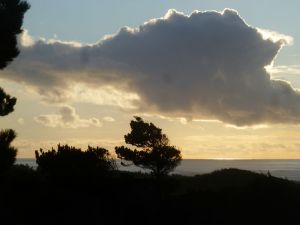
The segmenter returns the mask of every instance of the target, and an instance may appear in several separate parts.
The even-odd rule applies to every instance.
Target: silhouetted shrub
[[[139,148],[133,150],[124,146],[114,148],[118,157],[122,160],[131,161],[135,165],[142,168],[151,170],[153,174],[157,177],[167,174],[173,170],[177,166],[178,166],[182,159],[180,151],[175,147],[169,145],[169,140],[165,134],[163,134],[161,129],[157,127],[152,123],[147,123],[143,121],[141,117],[135,117],[135,120],[130,121],[131,132],[124,136],[126,143],[133,145]],[[127,165],[122,162],[122,165]]]
[[[74,147],[66,145],[58,145],[57,150],[54,149],[46,151],[42,149],[35,151],[36,159],[38,166],[38,170],[42,170],[40,171],[51,174],[70,175],[74,174],[74,175],[78,174],[89,175],[96,172],[105,172],[110,171],[116,169],[116,165],[115,160],[111,157],[107,149],[97,147],[95,148],[89,146],[87,150],[83,151],[79,148]]]

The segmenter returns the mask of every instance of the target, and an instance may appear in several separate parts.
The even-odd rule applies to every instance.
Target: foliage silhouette
[[[148,123],[143,121],[143,119],[139,117],[135,117],[135,120],[130,121],[131,132],[124,136],[126,144],[130,144],[139,148],[139,150],[135,149],[133,150],[124,146],[116,147],[115,150],[117,155],[121,160],[130,161],[135,165],[142,168],[151,170],[152,174],[157,177],[170,173],[177,166],[178,166],[182,159],[180,151],[175,147],[169,145],[169,140],[167,136],[163,134],[161,129],[157,127],[152,123]],[[130,165],[122,162],[122,165]]]
[[[0,0],[0,28],[1,32],[0,39],[0,70],[5,68],[14,58],[18,56],[19,52],[17,44],[17,35],[21,33],[22,31],[21,27],[22,25],[25,12],[30,8],[29,4],[25,1],[17,0]],[[12,112],[13,108],[16,103],[16,98],[13,98],[6,94],[2,88],[0,88],[0,116],[4,116]]]
[[[0,28],[1,32],[0,39],[0,70],[5,68],[19,53],[17,42],[17,35],[21,33],[22,31],[21,27],[22,25],[25,12],[30,8],[29,4],[25,1],[17,0],[0,0]],[[12,141],[16,138],[16,133],[12,130],[2,130],[0,133],[0,172],[7,169],[13,165],[16,159],[17,149],[10,146]],[[0,86],[0,116],[5,116],[12,112],[16,103],[16,98],[9,96]]]
[[[23,18],[26,11],[30,8],[29,4],[25,1],[19,0],[0,0],[0,28],[1,32],[0,39],[0,69],[5,68],[14,58],[18,56],[19,52],[17,44],[17,35],[21,33],[22,31],[21,27],[23,22]]]
[[[104,172],[111,171],[116,169],[116,165],[115,160],[111,157],[109,153],[106,149],[98,147],[94,147],[88,146],[88,150],[83,151],[79,148],[74,147],[66,145],[58,145],[57,150],[54,149],[46,151],[42,149],[35,151],[36,158],[36,162],[38,165],[38,170],[39,170],[48,174],[65,175],[71,175],[76,174],[89,175],[96,172]]]
[[[0,116],[5,116],[14,111],[14,106],[16,103],[16,98],[12,97],[6,93],[5,92],[0,86]]]
[[[17,149],[11,146],[11,142],[15,139],[16,135],[16,134],[13,130],[9,129],[5,130],[2,130],[0,133],[0,172],[3,171],[5,171],[11,167],[14,163],[16,159]]]

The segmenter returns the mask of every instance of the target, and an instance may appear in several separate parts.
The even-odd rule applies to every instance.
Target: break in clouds
[[[113,93],[118,93],[117,97],[109,96],[120,105],[124,101],[130,103],[122,105],[141,112],[150,112],[168,116],[184,117],[190,119],[215,119],[239,126],[252,125],[264,123],[300,123],[300,96],[298,91],[292,88],[290,84],[281,80],[272,80],[264,67],[270,65],[279,51],[288,41],[285,36],[273,34],[267,39],[259,29],[250,26],[233,10],[226,9],[222,12],[209,11],[201,12],[195,11],[190,16],[171,10],[162,18],[154,19],[149,21],[137,28],[133,29],[127,27],[123,28],[116,34],[105,38],[98,43],[90,45],[83,45],[55,40],[50,41],[40,40],[22,46],[21,54],[1,76],[6,79],[22,82],[34,89],[49,102],[63,102],[72,98],[78,98],[79,94],[73,94],[79,84],[93,91],[109,90]],[[81,94],[87,91],[81,89]],[[93,101],[86,97],[86,101]]]

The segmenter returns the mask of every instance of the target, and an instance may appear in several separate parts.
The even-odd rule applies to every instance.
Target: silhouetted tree
[[[54,149],[46,151],[42,149],[35,151],[36,161],[38,165],[38,169],[46,173],[55,174],[67,175],[74,174],[89,174],[92,172],[105,172],[110,171],[116,169],[116,165],[115,160],[111,157],[107,149],[96,147],[96,148],[88,146],[88,150],[83,151],[79,148],[74,147],[66,145],[58,145],[57,150]]]
[[[143,121],[143,119],[139,117],[135,117],[135,120],[130,121],[131,132],[124,136],[126,144],[130,144],[139,148],[133,150],[124,146],[118,147],[115,148],[117,156],[122,160],[131,161],[135,165],[142,168],[151,170],[153,174],[157,177],[167,174],[173,170],[177,166],[178,166],[182,159],[180,151],[175,147],[169,145],[169,140],[165,134],[163,134],[161,129],[157,127],[152,123],[148,123]],[[131,164],[126,164],[122,162],[122,165],[126,166]]]
[[[25,13],[29,8],[29,4],[25,1],[17,0],[0,0],[0,63],[0,70],[5,68],[19,53],[17,42],[17,35],[21,33],[22,31],[21,27],[23,22],[23,18]],[[15,161],[17,150],[10,146],[12,142],[16,136],[16,133],[12,130],[4,130],[0,132],[0,171],[9,168]],[[16,98],[12,97],[4,92],[5,91],[0,87],[0,116],[5,116],[12,112],[16,103]]]
[[[22,32],[21,26],[22,28],[23,19],[25,12],[30,8],[29,4],[25,1],[19,0],[0,0],[0,29],[1,33],[0,38],[0,69],[5,68],[8,64],[10,62],[17,56],[18,56],[19,52],[17,44],[17,35]]]
[[[6,130],[4,130],[0,132],[0,171],[4,171],[11,167],[14,163],[16,159],[17,149],[11,146],[11,142],[15,139],[16,135],[14,131],[10,129]]]

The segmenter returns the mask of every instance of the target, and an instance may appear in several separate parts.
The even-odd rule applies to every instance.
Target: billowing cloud
[[[60,102],[72,99],[79,100],[78,93],[85,93],[85,89],[103,94],[103,90],[114,99],[114,92],[118,93],[116,102],[122,102],[123,97],[128,103],[123,108],[130,105],[131,109],[168,116],[180,117],[190,119],[213,119],[240,126],[275,123],[300,123],[300,96],[298,91],[292,88],[288,82],[271,79],[269,72],[264,68],[271,64],[281,48],[292,41],[290,37],[273,32],[252,27],[243,20],[236,11],[227,9],[222,12],[208,11],[202,12],[196,11],[189,15],[185,15],[174,10],[170,10],[163,18],[153,19],[134,29],[124,27],[116,34],[105,38],[98,43],[89,45],[53,40],[49,41],[41,40],[22,48],[21,54],[2,76],[7,79],[23,82],[36,90],[47,100],[51,102]],[[84,87],[81,91],[73,92],[78,85]],[[92,101],[93,95],[85,101]],[[101,99],[100,103],[108,103]],[[50,117],[44,117],[45,122]]]
[[[67,106],[61,106],[59,112],[60,113],[54,114],[41,115],[34,118],[36,122],[41,124],[45,126],[55,128],[55,127],[70,128],[90,127],[92,126],[99,127],[103,126],[99,119],[95,118],[84,119],[80,118],[73,107],[69,106],[65,105]]]

